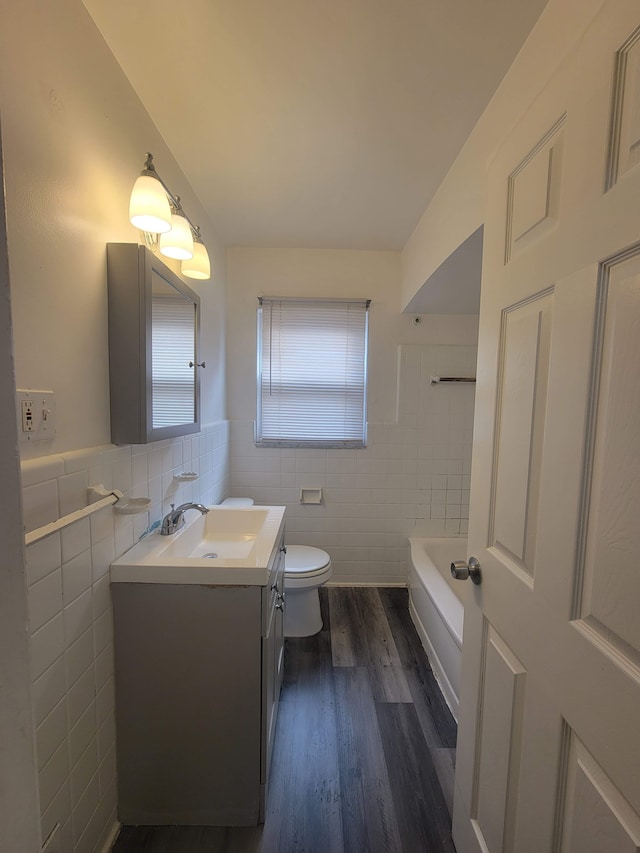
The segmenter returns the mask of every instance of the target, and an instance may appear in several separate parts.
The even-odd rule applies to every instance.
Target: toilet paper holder
[[[322,488],[300,488],[300,504],[305,504],[318,505],[323,503]]]

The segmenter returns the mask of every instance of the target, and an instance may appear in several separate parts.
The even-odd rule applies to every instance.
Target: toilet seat
[[[332,574],[332,568],[330,556],[326,551],[315,547],[299,545],[288,545],[285,557],[285,579],[286,587],[290,589],[318,586],[325,583]]]

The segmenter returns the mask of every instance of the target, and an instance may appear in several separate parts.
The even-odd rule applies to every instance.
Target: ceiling
[[[83,1],[209,214],[217,233],[226,245],[401,250],[543,8],[547,0],[188,0],[85,0]]]

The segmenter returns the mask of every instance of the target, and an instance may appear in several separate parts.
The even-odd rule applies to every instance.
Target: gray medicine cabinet
[[[146,247],[131,243],[109,243],[107,247],[111,439],[114,444],[141,444],[198,432],[200,428],[200,402],[199,373],[204,364],[198,364],[200,305],[199,296]]]

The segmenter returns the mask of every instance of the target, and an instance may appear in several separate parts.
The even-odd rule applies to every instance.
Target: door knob
[[[456,561],[452,562],[450,567],[452,578],[459,580],[465,580],[470,578],[474,584],[479,585],[482,581],[480,564],[476,557],[471,556],[468,561]]]

